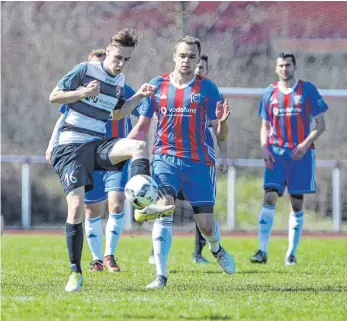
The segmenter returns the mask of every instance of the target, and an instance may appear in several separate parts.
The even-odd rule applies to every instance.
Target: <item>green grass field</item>
[[[68,277],[69,268],[64,236],[42,235],[6,235],[2,236],[2,304],[1,315],[3,321],[47,320],[51,321],[60,320],[84,320],[247,320],[325,320],[330,321],[347,320],[347,239],[330,239],[304,238],[300,247],[297,266],[285,268],[283,264],[287,243],[285,238],[273,238],[270,245],[268,265],[252,266],[247,259],[257,247],[257,238],[225,238],[223,244],[234,256],[238,272],[232,276],[222,273],[216,263],[203,266],[194,265],[191,261],[193,238],[174,237],[170,260],[168,288],[158,291],[149,291],[144,288],[152,280],[155,273],[153,266],[146,264],[151,244],[150,236],[124,237],[121,241],[117,255],[122,272],[115,275],[105,273],[91,274],[87,272],[90,255],[85,241],[83,263],[85,279],[85,284],[82,292],[66,294],[63,290]],[[207,258],[212,259],[209,253],[205,249]]]

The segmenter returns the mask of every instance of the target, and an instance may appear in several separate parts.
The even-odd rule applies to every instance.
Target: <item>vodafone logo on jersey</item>
[[[160,108],[162,114],[166,115],[167,111],[167,108],[163,106],[163,107]]]

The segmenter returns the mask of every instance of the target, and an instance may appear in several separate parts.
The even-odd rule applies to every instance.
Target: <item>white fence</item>
[[[22,229],[31,229],[31,185],[30,164],[37,163],[48,164],[44,156],[20,156],[6,155],[1,157],[1,163],[22,163],[21,187],[21,205]],[[227,215],[227,222],[228,230],[231,231],[235,229],[236,215],[236,189],[237,169],[243,167],[264,167],[264,161],[260,159],[237,159],[235,160],[229,159],[228,186]],[[341,166],[347,166],[347,161],[339,162],[331,160],[317,160],[317,167],[331,168],[333,173],[332,176],[332,231],[341,231],[341,217],[342,219],[341,194],[340,169]],[[132,211],[131,207],[126,206],[125,212],[126,216],[125,230],[132,230],[132,218],[131,220]]]

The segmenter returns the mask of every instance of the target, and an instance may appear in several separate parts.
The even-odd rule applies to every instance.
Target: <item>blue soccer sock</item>
[[[123,230],[124,222],[124,214],[123,212],[121,213],[110,213],[109,216],[105,231],[106,243],[104,256],[113,255],[114,255],[120,238]]]
[[[154,254],[157,275],[161,275],[167,278],[167,272],[168,256],[171,248],[172,240],[172,226],[173,216],[166,216],[155,220],[153,227],[152,235]]]
[[[258,227],[259,249],[265,252],[269,251],[268,250],[269,239],[270,239],[273,222],[274,218],[275,210],[275,206],[271,205],[268,205],[264,204],[261,208],[259,215]]]
[[[101,216],[94,218],[86,218],[85,221],[85,229],[88,245],[92,254],[93,260],[98,260],[103,261],[102,250],[103,234],[103,230]]]
[[[304,222],[304,214],[303,210],[298,212],[290,214],[289,221],[288,243],[288,249],[286,255],[287,258],[290,254],[296,256],[297,247],[298,247],[302,234]]]

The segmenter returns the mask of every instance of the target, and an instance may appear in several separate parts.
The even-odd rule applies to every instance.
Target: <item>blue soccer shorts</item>
[[[185,198],[192,206],[211,205],[215,205],[215,173],[214,166],[209,166],[202,162],[193,161],[189,159],[176,157],[171,155],[155,154],[152,161],[152,175],[159,188],[159,194],[170,195],[176,198],[181,188]]]
[[[85,194],[85,199],[84,204],[92,204],[100,202],[106,199],[108,192],[113,191],[124,192],[125,186],[128,180],[128,174],[129,162],[128,160],[120,172],[108,171],[94,171],[94,185],[93,189]]]
[[[312,193],[316,193],[316,181],[315,174],[316,170],[315,151],[314,149],[309,149],[302,158],[298,160],[294,160],[291,155],[292,153],[292,149],[287,149],[274,146],[271,146],[271,150],[275,158],[274,168],[270,169],[266,167],[264,173],[264,188],[276,188],[282,196],[287,186],[288,193],[292,195],[296,195]]]

